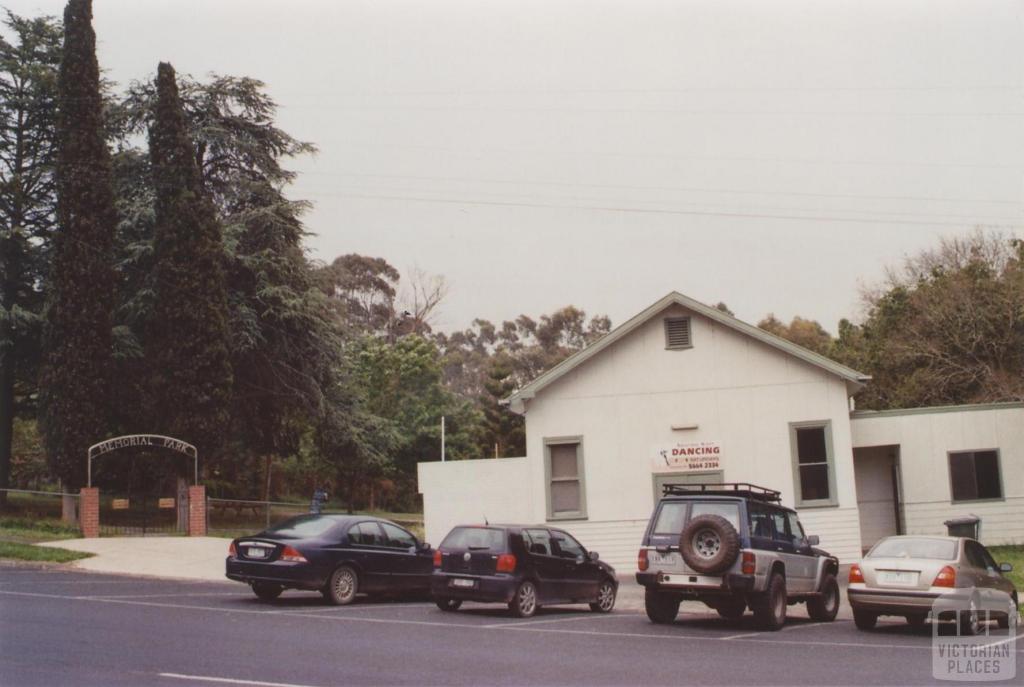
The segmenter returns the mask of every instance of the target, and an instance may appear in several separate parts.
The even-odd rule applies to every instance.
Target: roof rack
[[[663,496],[680,496],[703,495],[728,496],[748,498],[766,502],[781,503],[781,492],[747,483],[703,483],[701,484],[663,484]]]

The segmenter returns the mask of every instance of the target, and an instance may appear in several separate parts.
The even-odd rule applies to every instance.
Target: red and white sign
[[[658,449],[653,460],[656,470],[693,471],[721,470],[721,448],[718,442],[696,442],[694,443],[680,443]]]

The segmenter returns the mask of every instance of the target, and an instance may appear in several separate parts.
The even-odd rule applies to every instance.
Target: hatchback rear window
[[[735,503],[709,502],[697,502],[693,503],[679,502],[664,502],[662,506],[656,521],[653,534],[658,535],[680,535],[687,521],[687,506],[691,507],[689,518],[701,515],[717,515],[724,518],[732,524],[735,529],[739,530],[739,506]]]
[[[337,518],[315,515],[303,515],[288,520],[268,528],[265,532],[288,536],[301,537],[309,537],[321,535],[338,523]]]
[[[454,549],[500,551],[505,551],[505,531],[500,529],[480,527],[457,527],[450,532],[441,543],[441,548]]]
[[[957,552],[957,542],[952,540],[921,538],[890,538],[880,542],[868,553],[867,558],[918,558],[944,560],[951,560],[956,558]]]

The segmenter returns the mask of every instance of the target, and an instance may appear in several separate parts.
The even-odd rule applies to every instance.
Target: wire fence
[[[0,489],[0,513],[4,516],[38,520],[60,520],[62,517],[64,496],[75,499],[75,507],[76,513],[79,494],[50,491],[15,489]]]
[[[207,501],[207,529],[210,534],[240,536],[257,532],[295,516],[310,513],[310,502],[289,502],[260,500],[217,498],[209,497]],[[406,527],[422,538],[423,532],[423,516],[415,513],[409,514],[370,513],[370,515],[386,518]],[[325,505],[321,513],[342,512]]]

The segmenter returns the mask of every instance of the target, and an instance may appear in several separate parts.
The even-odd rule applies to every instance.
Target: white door
[[[898,533],[896,491],[894,479],[898,446],[883,446],[854,449],[855,480],[862,540],[862,548],[866,550],[879,540]]]

